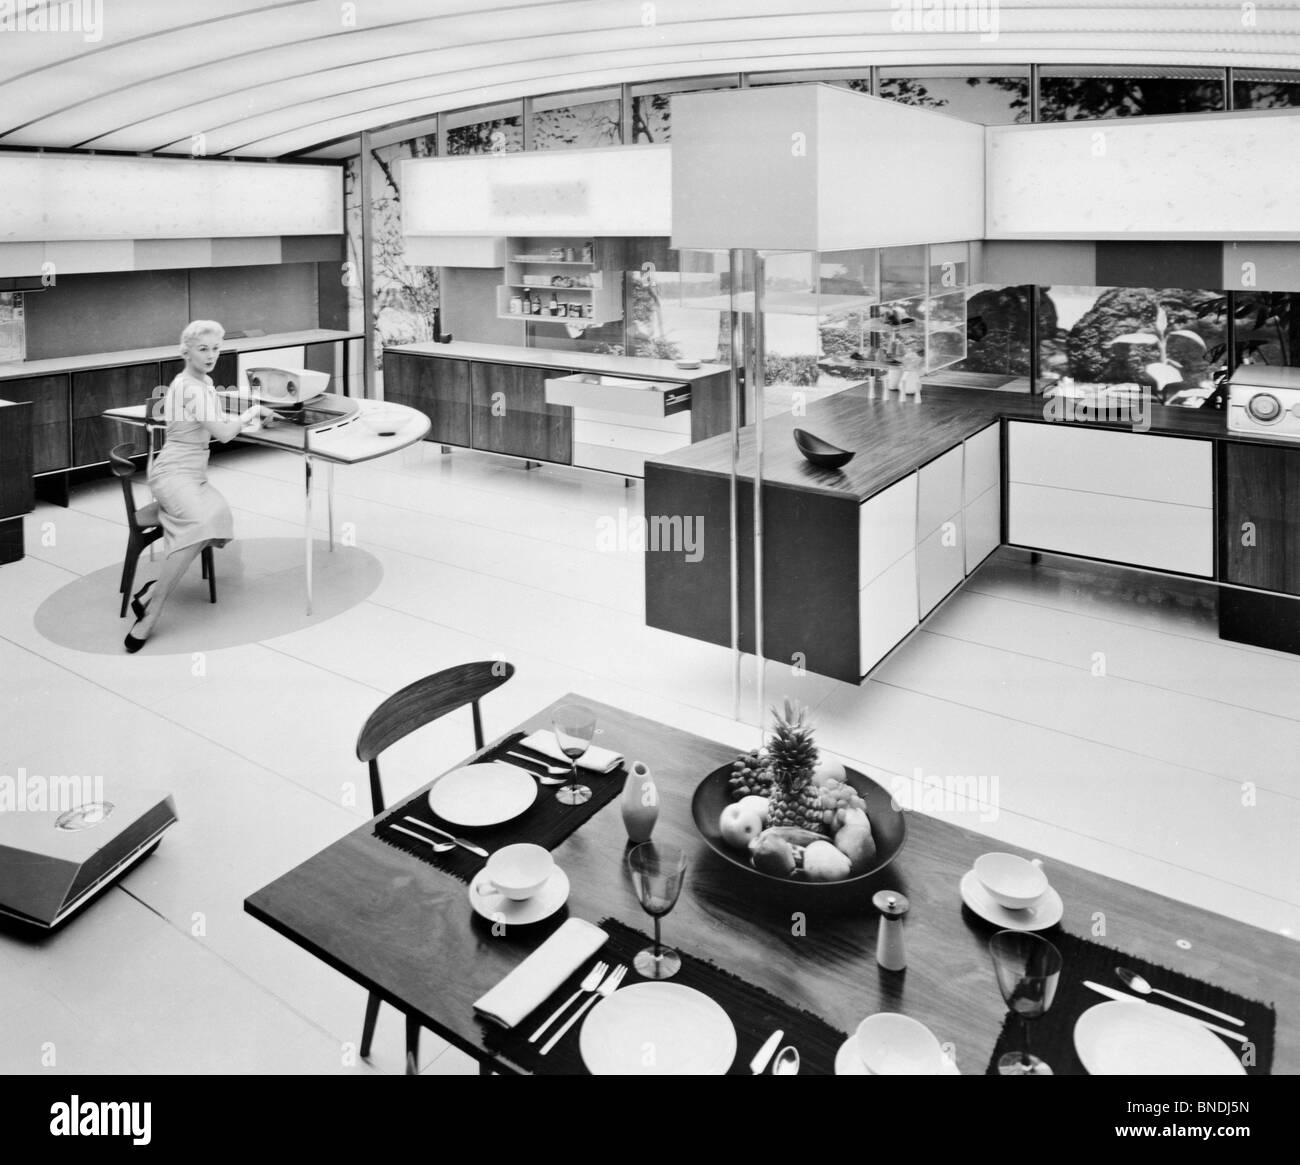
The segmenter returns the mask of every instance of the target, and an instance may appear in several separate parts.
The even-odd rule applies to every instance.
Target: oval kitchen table
[[[304,405],[296,415],[286,412],[280,420],[268,427],[245,429],[234,440],[276,449],[301,457],[304,465],[304,524],[306,611],[312,613],[313,544],[312,515],[313,463],[318,460],[327,465],[327,498],[329,549],[334,550],[333,497],[333,469],[336,464],[352,465],[382,457],[417,443],[427,434],[431,423],[426,415],[408,406],[325,393]],[[153,436],[164,429],[163,421],[149,415],[151,403],[111,409],[101,414],[104,418],[146,428],[149,432],[150,459],[153,455]],[[391,435],[377,432],[361,421],[367,413],[382,409],[402,417]]]

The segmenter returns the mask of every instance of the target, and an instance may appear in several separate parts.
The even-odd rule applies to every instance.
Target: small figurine
[[[921,370],[923,361],[920,355],[912,351],[908,351],[901,357],[902,372],[899,384],[900,397],[914,396],[916,404],[921,402]]]

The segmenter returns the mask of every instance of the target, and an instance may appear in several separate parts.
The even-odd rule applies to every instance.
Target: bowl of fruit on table
[[[820,755],[806,711],[786,700],[782,710],[773,709],[776,724],[765,748],[745,753],[706,776],[695,791],[691,808],[696,825],[709,847],[733,865],[770,882],[828,889],[863,880],[885,869],[902,848],[906,837],[905,817],[887,790],[873,780]]]

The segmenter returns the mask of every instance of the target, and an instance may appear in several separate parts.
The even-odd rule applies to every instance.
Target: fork
[[[564,1024],[539,1051],[541,1055],[547,1054],[559,1040],[597,999],[607,998],[618,988],[627,972],[627,965],[620,965],[610,972],[598,989],[585,1000],[581,1004]]]
[[[559,1018],[564,1011],[585,992],[594,993],[608,969],[608,964],[600,960],[592,968],[581,982],[579,989],[546,1020],[536,1030],[529,1038],[529,1042],[536,1042],[546,1029]]]

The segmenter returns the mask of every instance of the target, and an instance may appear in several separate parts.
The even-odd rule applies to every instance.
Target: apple
[[[751,840],[758,836],[763,828],[762,818],[751,807],[745,807],[741,802],[726,806],[722,811],[719,822],[719,828],[722,838],[727,844],[739,848],[747,848]]]
[[[769,798],[758,795],[751,794],[736,802],[737,806],[748,809],[757,814],[761,822],[766,823],[768,818],[769,806]]]

